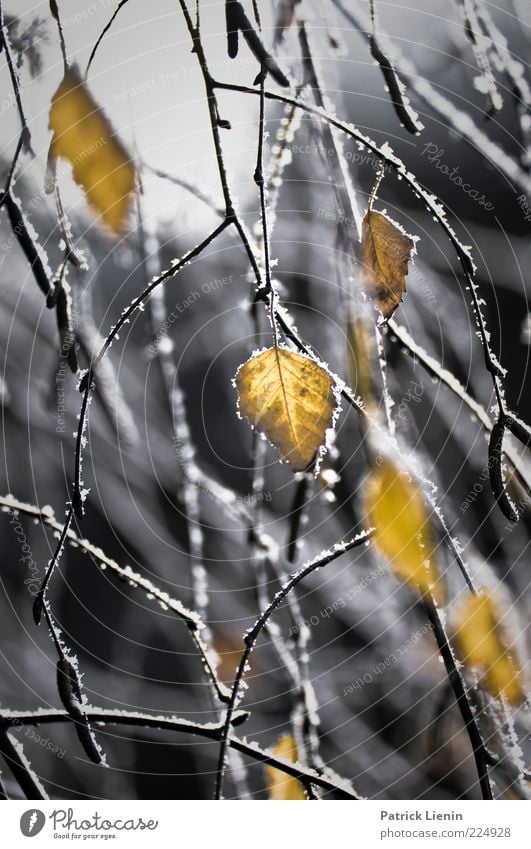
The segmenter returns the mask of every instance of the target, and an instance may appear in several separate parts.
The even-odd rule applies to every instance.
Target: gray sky
[[[176,0],[160,0],[147,4],[141,0],[133,0],[123,9],[101,46],[90,73],[89,86],[98,103],[102,106],[124,142],[131,147],[134,138],[147,162],[200,185],[210,192],[217,190],[216,169],[212,157],[212,144],[207,122],[202,80]],[[42,185],[50,136],[48,129],[49,101],[62,78],[62,63],[58,40],[47,2],[34,3],[24,0],[5,4],[6,13],[19,15],[25,22],[38,15],[49,20],[49,43],[42,46],[45,72],[34,81],[25,70],[22,74],[24,103],[38,161],[23,165]],[[93,44],[117,5],[113,0],[59,0],[68,52],[83,72]],[[251,84],[257,70],[256,60],[244,46],[235,62],[227,58],[223,3],[202,4],[203,27],[213,71],[230,80]],[[256,105],[231,96],[226,99],[233,130],[223,135],[236,182],[247,178],[256,143]],[[158,180],[148,180],[147,205],[160,217],[186,226],[197,211],[196,204],[186,204],[186,194]],[[2,118],[0,130],[2,149],[7,152],[14,148],[19,130],[17,111],[8,99],[11,89],[6,67],[2,57],[0,75]],[[70,182],[68,166],[60,171],[69,203],[85,204],[79,191]]]
[[[152,165],[196,183],[209,192],[219,192],[206,113],[203,84],[177,0],[129,0],[104,40],[89,75],[89,87],[126,144],[136,141],[144,159]],[[5,0],[5,11],[29,22],[36,14],[48,20],[49,44],[43,45],[44,73],[34,81],[23,71],[24,101],[38,157],[34,163],[24,163],[38,184],[42,185],[50,136],[47,125],[50,99],[62,78],[62,63],[57,34],[47,1]],[[407,3],[378,2],[379,18],[408,56],[415,55],[421,68],[445,60],[438,49],[440,36],[439,18],[456,22],[447,27],[451,37],[464,38],[454,3],[438,0],[411,0]],[[252,177],[256,145],[257,99],[230,95],[221,97],[225,117],[230,119],[233,130],[222,134],[230,175],[237,194],[244,202],[257,196]],[[58,0],[69,54],[84,71],[93,44],[118,4],[116,0]],[[236,60],[227,59],[223,0],[201,3],[203,37],[212,69],[221,79],[251,85],[258,65],[244,43]],[[199,224],[205,212],[182,192],[160,180],[147,179],[146,205],[150,212],[171,224],[178,232]],[[365,91],[370,60],[365,47],[359,50],[355,48],[333,64],[322,57],[324,74],[329,87],[340,81],[347,91]],[[0,129],[2,150],[13,151],[18,132],[18,115],[9,97],[11,89],[4,58],[0,56]],[[500,5],[488,4],[499,19],[510,18],[516,9],[522,16],[522,28],[531,27],[531,5],[528,0],[504,0]],[[71,182],[67,165],[61,169],[63,190],[68,203],[82,209],[85,203],[79,190]],[[322,14],[332,6],[320,1],[306,4],[312,27],[322,27]],[[260,3],[266,42],[270,44],[271,2]],[[291,49],[297,49],[291,33],[285,48],[286,65]],[[386,114],[379,101],[370,104],[370,96],[364,104]],[[365,111],[364,121],[371,121],[371,111]],[[381,79],[376,80],[381,97]]]

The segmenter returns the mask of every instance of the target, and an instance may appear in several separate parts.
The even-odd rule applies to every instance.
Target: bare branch
[[[233,713],[242,695],[242,682],[249,663],[249,659],[258,638],[273,612],[277,609],[289,593],[295,587],[311,573],[327,565],[349,550],[368,542],[372,533],[370,529],[360,533],[347,542],[338,543],[333,549],[328,550],[304,565],[282,586],[268,606],[260,615],[253,626],[246,633],[244,638],[245,648],[233,683],[230,702],[227,709],[225,722],[220,742],[220,750],[218,762],[216,786],[216,799],[222,798],[229,730]]]

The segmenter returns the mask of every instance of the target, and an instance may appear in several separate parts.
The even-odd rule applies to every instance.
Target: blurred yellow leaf
[[[347,364],[352,388],[355,394],[361,397],[366,409],[371,410],[375,405],[375,398],[373,368],[376,356],[374,332],[374,326],[369,325],[367,321],[355,315],[351,314],[347,320],[346,332],[347,338]]]
[[[111,124],[98,106],[76,70],[70,69],[66,73],[62,82],[52,99],[49,124],[53,134],[51,149],[51,159],[61,157],[71,163],[74,179],[82,188],[90,205],[114,233],[118,234],[124,229],[135,186],[135,170],[126,151],[119,140],[114,136]]]
[[[375,528],[374,544],[381,554],[389,563],[398,578],[423,593],[431,594],[440,605],[445,601],[444,587],[439,574],[433,544],[433,537],[430,520],[419,486],[387,458],[381,458],[381,463],[374,468],[367,482],[364,495],[364,508],[367,524]]]
[[[490,595],[470,595],[460,609],[454,634],[456,643],[456,651],[460,659],[466,666],[475,668],[481,673],[485,686],[496,696],[504,695],[511,704],[519,704],[524,698],[523,688],[520,679],[521,673],[514,656],[508,648],[508,638],[501,624],[498,610],[494,601]]]
[[[325,370],[308,357],[284,348],[274,347],[252,357],[240,367],[236,375],[240,411],[258,431],[264,434],[277,449],[282,460],[288,463],[293,471],[302,471],[309,467],[326,439],[326,430],[332,426],[335,401],[332,379]]]
[[[268,790],[270,800],[306,800],[306,797],[303,786],[299,780],[289,775],[274,767],[266,765],[266,775],[269,787]],[[280,737],[271,751],[277,757],[283,758],[294,763],[298,762],[297,747],[293,735],[285,735]]]
[[[389,318],[400,304],[406,288],[405,278],[408,272],[408,265],[415,247],[415,242],[384,214],[369,209],[365,215],[362,224],[361,258],[362,262],[366,294],[375,302],[385,318]]]
[[[235,631],[225,631],[214,633],[212,638],[213,648],[217,656],[217,670],[219,678],[224,682],[232,683],[243,651],[241,641],[241,635]],[[260,668],[256,658],[253,667],[257,672]]]

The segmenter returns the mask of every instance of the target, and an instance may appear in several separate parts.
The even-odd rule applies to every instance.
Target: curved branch
[[[440,654],[443,660],[450,684],[454,693],[469,738],[477,769],[482,796],[484,800],[492,800],[493,798],[488,768],[489,756],[480,731],[478,727],[476,717],[468,699],[466,691],[437,609],[433,603],[425,599],[424,604],[428,617],[431,623]]]
[[[499,426],[502,432],[508,429],[521,441],[526,445],[531,439],[531,428],[508,410],[505,401],[502,382],[505,372],[490,346],[490,337],[482,310],[477,285],[474,280],[475,266],[469,251],[459,240],[455,232],[447,220],[441,202],[423,187],[406,167],[402,160],[393,153],[388,144],[378,145],[352,125],[335,118],[322,109],[295,98],[266,91],[264,97],[285,104],[289,104],[317,117],[340,130],[374,153],[381,161],[386,163],[409,187],[415,196],[423,202],[430,213],[447,235],[461,264],[466,288],[470,291],[472,298],[472,306],[482,344],[486,369],[490,374],[497,402]],[[501,482],[501,490],[494,493],[499,505],[508,517],[512,518],[514,510],[504,484],[501,468],[497,477]],[[258,95],[260,92],[246,86],[212,81],[213,88],[223,90]],[[497,458],[491,453],[490,457],[495,467]]]
[[[49,798],[38,777],[32,769],[29,762],[26,757],[21,743],[13,738],[8,732],[9,724],[2,720],[0,723],[0,754],[8,765],[13,775],[27,799],[36,800],[44,800]],[[69,718],[65,714],[65,720]]]
[[[91,52],[87,65],[85,73],[85,80],[88,76],[89,71],[98,49],[104,37],[111,27],[119,12],[128,1],[129,0],[121,0],[108,22],[103,29],[96,41]]]
[[[271,616],[292,589],[313,572],[327,565],[348,551],[367,542],[373,533],[371,529],[357,534],[354,538],[346,542],[339,543],[331,549],[321,554],[304,565],[282,586],[268,606],[260,615],[253,626],[246,633],[244,638],[245,646],[232,687],[230,702],[227,709],[225,721],[220,741],[220,749],[218,761],[216,785],[216,799],[221,799],[222,795],[229,732],[233,714],[241,695],[243,679],[249,663],[249,659],[259,636]]]
[[[10,76],[14,95],[21,124],[21,137],[22,145],[28,153],[34,156],[31,141],[31,136],[24,110],[21,96],[20,83],[13,59],[10,42],[4,15],[2,0],[0,0],[0,49],[3,47]]]
[[[152,597],[164,608],[168,609],[187,624],[192,639],[198,650],[205,668],[220,700],[227,702],[231,692],[219,679],[207,647],[201,637],[201,631],[206,627],[197,613],[186,608],[184,604],[129,567],[123,567],[106,555],[104,551],[87,540],[78,536],[67,524],[63,525],[55,519],[53,513],[22,502],[11,496],[0,496],[0,507],[38,519],[45,525],[60,535],[63,545],[68,541],[103,565],[131,586],[142,590],[148,598]]]
[[[394,65],[409,89],[426,105],[442,118],[443,125],[452,128],[459,136],[466,139],[475,149],[504,174],[509,181],[513,181],[527,193],[531,193],[531,179],[522,168],[473,121],[469,114],[462,111],[444,97],[427,80],[422,77],[412,63],[399,52],[394,43],[389,52]],[[371,28],[366,15],[359,9],[346,8],[342,0],[330,0],[348,22],[362,35],[369,35]],[[379,35],[385,35],[379,26]]]
[[[92,723],[102,725],[111,724],[142,727],[193,734],[216,741],[220,741],[224,726],[220,723],[209,723],[201,724],[177,717],[90,707],[87,711],[87,716]],[[228,746],[245,755],[277,769],[301,781],[305,786],[312,784],[351,800],[356,800],[360,798],[352,789],[348,783],[334,776],[324,775],[299,763],[294,763],[263,749],[256,744],[229,734],[228,739]],[[68,721],[68,716],[61,710],[17,711],[0,710],[0,722],[8,727],[15,724],[38,725]],[[232,718],[232,727],[239,725],[247,716],[246,711],[234,711]]]
[[[407,330],[396,323],[394,319],[390,319],[387,324],[391,332],[390,336],[391,340],[395,337],[400,347],[421,364],[425,371],[447,387],[476,417],[486,432],[490,434],[493,428],[493,423],[484,407],[469,394],[464,387],[453,374],[442,366],[434,357],[430,355],[420,346],[414,340]],[[529,494],[531,491],[531,473],[519,464],[521,459],[512,446],[505,444],[503,448],[503,452],[512,465],[519,480]]]

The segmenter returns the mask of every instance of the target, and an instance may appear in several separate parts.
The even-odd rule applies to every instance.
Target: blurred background
[[[79,534],[190,606],[193,602],[189,531],[183,504],[184,465],[200,470],[202,483],[195,485],[208,586],[207,620],[223,680],[232,681],[246,631],[260,610],[256,560],[249,544],[245,514],[258,510],[285,572],[290,519],[299,482],[267,446],[262,491],[252,493],[252,431],[237,415],[233,374],[252,351],[272,342],[265,315],[256,333],[246,257],[235,237],[226,233],[164,288],[164,294],[132,319],[102,365],[97,392],[91,405],[83,477],[90,492]],[[425,129],[416,137],[401,127],[367,41],[368,3],[343,0],[363,30],[357,32],[336,5],[305,0],[296,8],[307,27],[328,107],[378,142],[389,144],[423,185],[440,197],[458,237],[472,249],[493,347],[506,371],[508,405],[529,422],[529,292],[531,194],[529,112],[496,50],[491,54],[498,108],[493,112],[485,90],[487,77],[464,25],[461,2],[379,2],[377,28],[388,33],[387,48],[401,53],[408,96]],[[419,603],[367,549],[356,549],[310,577],[297,594],[309,631],[309,668],[320,719],[318,731],[322,761],[370,798],[478,798],[475,770],[460,714],[447,691],[446,677]],[[64,163],[58,174],[76,242],[85,254],[89,269],[69,272],[82,368],[125,308],[151,277],[200,241],[217,224],[216,212],[186,184],[222,204],[201,75],[176,1],[128,2],[121,11],[94,58],[87,85],[140,167],[143,190],[124,237],[114,241],[97,223]],[[172,713],[204,723],[216,718],[206,680],[185,624],[101,567],[98,559],[68,545],[50,591],[52,606],[67,643],[78,656],[87,700],[96,706]],[[470,411],[384,334],[388,384],[397,434],[438,488],[436,499],[478,582],[496,587],[508,608],[523,666],[528,658],[529,583],[527,498],[519,492],[523,516],[511,525],[495,505],[486,476],[487,439]],[[60,358],[57,329],[2,209],[0,216],[0,326],[3,459],[0,492],[53,511],[62,522],[73,478],[75,437],[81,398],[75,377]],[[337,244],[337,222],[357,233],[338,202],[320,122],[303,117],[279,189],[271,246],[275,279],[302,335],[337,374],[348,380],[345,298],[358,272]],[[95,732],[107,755],[108,769],[90,764],[68,724],[15,733],[52,798],[212,798],[217,745],[189,735],[108,727]],[[381,184],[378,205],[419,239],[406,298],[394,317],[489,410],[494,400],[467,293],[451,242],[407,186],[389,174]],[[32,623],[32,579],[41,580],[57,540],[46,527],[20,514],[18,526],[4,499],[1,520],[0,705],[5,708],[59,707],[53,646],[45,627]],[[2,2],[21,78],[23,100],[36,156],[20,158],[14,190],[55,271],[63,250],[53,202],[43,191],[49,139],[49,104],[63,74],[57,30],[47,3]],[[367,470],[355,413],[345,408],[339,419],[335,449],[325,462],[326,479],[312,482],[298,564],[350,534],[360,521],[359,496]],[[244,706],[252,715],[241,732],[267,748],[290,729],[294,687],[268,635],[263,635],[252,657]],[[233,129],[221,131],[230,184],[246,225],[252,233],[260,222],[255,173],[258,97],[222,92],[219,107]],[[244,42],[235,61],[227,58],[223,2],[201,3],[201,36],[216,79],[252,87],[259,66]],[[112,0],[58,0],[69,55],[83,71],[95,41],[118,5]],[[529,3],[505,0],[490,10],[500,46],[527,76],[531,31]],[[1,185],[7,180],[20,129],[4,52],[0,55]],[[361,211],[377,175],[373,158],[346,137],[340,139]],[[291,26],[276,49],[277,61],[297,83],[302,78],[296,29]],[[465,591],[450,552],[439,548],[451,592],[450,617]],[[285,114],[278,104],[267,104],[266,170]],[[261,9],[264,42],[271,51],[282,2],[265,3]],[[246,759],[248,794],[267,798],[263,766]],[[526,751],[530,715],[524,707],[515,716],[517,742]],[[184,402],[189,433],[176,434],[172,394]],[[267,562],[260,565],[267,597],[278,589],[277,575]],[[288,645],[294,644],[289,616],[284,609],[275,618]],[[230,492],[231,511],[212,495],[216,485]],[[21,792],[1,767],[8,792],[15,799]],[[183,460],[182,442],[195,447],[195,461]],[[242,795],[242,785],[227,782],[227,796]]]

